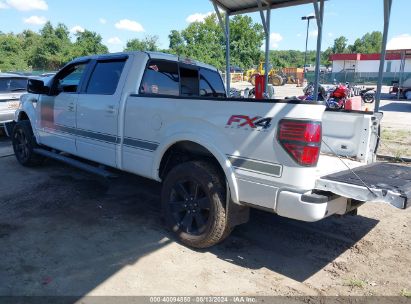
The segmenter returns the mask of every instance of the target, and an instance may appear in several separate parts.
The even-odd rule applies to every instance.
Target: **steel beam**
[[[266,24],[267,28],[266,35],[265,56],[265,80],[264,78],[265,83],[264,92],[267,93],[268,93],[269,72],[270,60],[269,56],[270,44],[270,25],[271,13],[271,9],[267,8],[266,15]]]
[[[318,0],[313,0],[313,3],[316,16],[318,30],[317,41],[316,57],[315,68],[314,94],[314,98],[315,102],[318,102],[318,90],[320,74],[321,49],[322,39],[322,35],[324,11],[324,0]],[[318,1],[320,2],[320,6],[318,9]]]
[[[375,101],[375,105],[374,112],[378,112],[381,98],[381,93],[383,77],[384,67],[385,64],[386,48],[388,34],[389,24],[391,12],[392,0],[384,0],[384,25],[382,42],[380,59],[380,63],[378,76],[377,89]]]
[[[225,54],[226,58],[226,90],[228,95],[230,92],[230,84],[231,80],[230,69],[230,32],[229,17],[229,13],[227,9],[225,12],[225,22],[223,22],[223,19],[219,10],[219,5],[223,8],[220,3],[214,0],[211,0],[212,3],[219,21],[220,26],[222,29],[225,37],[226,43],[226,50]]]
[[[229,25],[230,19],[230,18],[228,14],[227,12],[225,18],[226,24],[225,28],[226,36],[226,86],[227,94],[230,94],[230,84],[231,80],[230,69],[230,23]]]

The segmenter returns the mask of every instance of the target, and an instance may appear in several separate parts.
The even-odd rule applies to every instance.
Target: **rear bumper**
[[[334,196],[328,196],[308,193],[304,194],[287,191],[281,191],[278,196],[276,213],[281,216],[298,220],[310,222],[317,221],[334,214],[339,214],[341,215],[346,213],[348,208],[348,199],[344,197]]]

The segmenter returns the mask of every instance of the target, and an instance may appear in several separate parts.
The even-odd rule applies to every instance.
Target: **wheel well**
[[[29,119],[28,115],[24,112],[20,112],[18,117],[18,121],[29,120]]]
[[[199,160],[207,161],[213,164],[218,170],[221,178],[225,181],[225,175],[224,171],[215,157],[210,151],[201,145],[190,141],[182,141],[172,145],[164,154],[161,161],[159,169],[159,178],[164,179],[170,170],[176,166],[182,163],[190,161]]]

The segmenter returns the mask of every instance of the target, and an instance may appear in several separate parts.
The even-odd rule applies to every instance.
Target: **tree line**
[[[75,33],[75,40],[71,42],[69,30],[66,25],[59,23],[55,28],[49,21],[38,33],[30,30],[26,30],[17,34],[0,32],[0,71],[7,71],[48,70],[52,71],[57,70],[67,62],[77,57],[87,55],[108,53],[108,48],[103,44],[101,35],[95,32],[87,30]],[[124,51],[138,50],[145,51],[160,51],[191,58],[213,65],[220,69],[225,69],[225,37],[215,14],[206,17],[204,22],[193,22],[181,31],[172,30],[169,35],[169,48],[163,50],[159,46],[159,40],[157,36],[147,36],[142,39],[132,39],[127,42]],[[264,42],[264,34],[262,24],[254,23],[250,16],[235,16],[230,21],[230,40],[231,65],[246,69],[256,65],[265,58],[262,49]],[[335,53],[376,53],[380,52],[382,37],[380,32],[366,33],[363,37],[356,39],[352,45],[348,45],[348,39],[343,36],[336,38],[333,45],[321,53],[321,64],[330,65],[329,56]],[[270,62],[275,68],[288,67],[302,67],[304,63],[304,52],[296,50],[270,50]],[[307,51],[307,64],[315,63],[315,51]]]

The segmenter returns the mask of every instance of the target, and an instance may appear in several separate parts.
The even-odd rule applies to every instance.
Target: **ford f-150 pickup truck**
[[[219,72],[212,66],[172,55],[148,52],[132,52],[78,58],[69,63],[47,82],[32,78],[28,85],[29,94],[23,96],[13,125],[12,142],[17,160],[24,166],[39,165],[44,157],[52,157],[90,170],[90,161],[96,164],[95,171],[101,170],[102,165],[119,169],[162,182],[161,201],[166,222],[184,244],[199,248],[211,246],[226,238],[234,227],[247,221],[250,207],[262,209],[285,217],[306,221],[316,221],[334,214],[344,214],[352,212],[366,201],[386,202],[403,209],[407,208],[411,189],[411,172],[407,167],[386,163],[375,163],[381,114],[369,112],[326,111],[324,104],[311,101],[267,99],[263,100],[228,98]],[[89,161],[79,163],[79,158]]]

